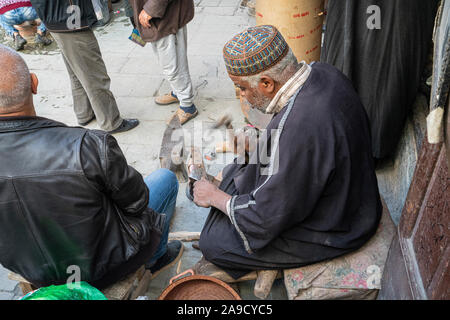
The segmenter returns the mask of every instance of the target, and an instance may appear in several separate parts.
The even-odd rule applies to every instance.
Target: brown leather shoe
[[[176,96],[172,93],[169,93],[155,98],[155,103],[159,105],[167,105],[175,103],[179,103],[179,101]]]
[[[167,122],[168,125],[174,117],[177,116],[179,119],[181,125],[185,124],[188,121],[194,118],[198,115],[198,110],[191,114],[192,113],[187,113],[182,110],[183,109],[178,108],[176,112]]]

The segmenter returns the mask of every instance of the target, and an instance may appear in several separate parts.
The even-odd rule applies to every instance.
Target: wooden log
[[[277,278],[278,272],[277,270],[260,270],[262,271],[257,271],[257,277],[258,275],[254,288],[254,295],[258,298],[264,300],[267,298],[271,290],[273,284],[276,278]]]
[[[139,282],[139,283],[134,291],[132,291],[129,299],[131,300],[135,300],[140,296],[144,296],[149,288],[150,282],[152,278],[152,273],[148,270],[146,270],[143,275]]]
[[[22,291],[22,293],[24,296],[29,293],[37,289],[30,284],[31,283],[25,282],[20,282],[19,285]]]
[[[28,283],[28,281],[20,275],[13,272],[10,272],[8,275],[8,279],[19,282],[24,282]]]
[[[143,266],[134,273],[129,275],[125,278],[103,290],[102,292],[108,300],[128,300],[134,291],[138,286],[146,271],[144,266]]]
[[[211,263],[202,258],[193,268],[196,275],[201,275],[210,276],[223,281],[227,283],[236,283],[246,281],[257,280],[257,273],[254,271],[249,273],[238,279],[234,279],[223,270]]]
[[[35,290],[38,288],[36,288],[24,278],[18,274],[11,272],[8,274],[8,278],[11,280],[19,282],[19,287],[21,288],[23,296],[30,292]]]
[[[234,149],[235,149],[233,145],[227,141],[223,141],[216,144],[215,152],[218,153],[234,153]]]
[[[185,242],[198,241],[200,238],[200,232],[194,232],[180,231],[182,232],[177,232],[169,233],[169,240],[179,240]]]

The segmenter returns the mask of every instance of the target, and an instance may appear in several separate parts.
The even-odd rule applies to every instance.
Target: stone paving
[[[163,77],[156,58],[149,45],[143,48],[127,40],[132,30],[131,24],[120,9],[120,4],[114,6],[114,20],[106,26],[97,29],[96,33],[108,71],[112,81],[112,91],[116,97],[122,116],[126,118],[138,118],[141,122],[140,126],[129,132],[115,135],[129,163],[145,176],[159,167],[159,152],[166,121],[177,109],[177,105],[159,106],[154,103],[153,97],[161,93],[169,92],[169,85]],[[184,130],[187,146],[192,145],[194,137],[203,143],[203,151],[212,150],[216,142],[224,139],[226,133],[219,131],[206,131],[207,135],[199,136],[199,128],[207,129],[223,114],[232,114],[235,129],[245,124],[239,101],[235,96],[234,86],[227,76],[222,57],[222,49],[225,42],[248,26],[255,25],[254,17],[248,14],[248,8],[241,6],[241,0],[195,0],[196,15],[193,21],[188,24],[188,52],[190,69],[196,94],[195,102],[200,112],[198,117],[184,126]],[[35,104],[38,115],[61,121],[69,125],[76,125],[76,118],[73,112],[69,78],[60,54],[55,47],[55,51],[22,53],[32,72],[36,73],[40,80],[39,93],[35,98]],[[181,184],[176,210],[171,231],[200,231],[208,213],[208,209],[200,209],[186,199],[185,192],[185,184]],[[192,248],[191,243],[184,242],[185,252],[179,264],[161,274],[153,280],[147,294],[150,299],[155,299],[169,283],[169,279],[180,272],[190,268],[201,256],[200,252]],[[8,271],[0,266],[0,299],[8,300],[20,298],[20,291],[16,282],[7,278]],[[218,173],[225,163],[232,160],[232,154],[220,156],[214,161],[206,162],[207,168],[212,175]],[[286,295],[282,281],[277,281],[269,299],[285,299]],[[253,282],[239,285],[240,295],[245,299],[255,299],[252,294]],[[98,125],[94,121],[88,128],[97,129]]]

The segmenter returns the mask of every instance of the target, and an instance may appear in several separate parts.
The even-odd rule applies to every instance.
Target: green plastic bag
[[[21,300],[107,300],[107,298],[97,289],[85,282],[78,282],[74,283],[56,286],[43,287],[31,292],[24,296]]]

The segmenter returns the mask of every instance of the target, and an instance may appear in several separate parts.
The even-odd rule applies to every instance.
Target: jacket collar
[[[266,109],[266,113],[270,114],[274,114],[278,113],[288,104],[290,100],[304,84],[307,80],[310,74],[312,69],[310,65],[306,64],[306,62],[302,60],[300,69],[285,83],[272,100],[270,104]]]
[[[22,116],[18,117],[0,117],[0,133],[5,132],[9,132],[29,130],[42,128],[55,127],[66,127],[66,125],[62,123],[49,119],[41,117],[27,116]]]

